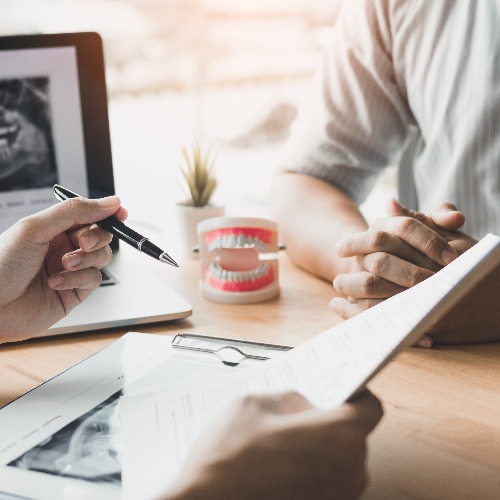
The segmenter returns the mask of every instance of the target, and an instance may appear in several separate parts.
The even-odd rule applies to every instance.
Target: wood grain
[[[500,489],[500,343],[467,346],[439,347],[429,350],[412,348],[398,356],[368,386],[383,402],[385,413],[383,420],[370,437],[368,465],[371,479],[363,499],[498,499]],[[281,296],[265,303],[246,305],[230,305],[211,302],[202,297],[198,288],[199,263],[195,260],[185,260],[177,272],[162,268],[160,276],[193,304],[194,314],[186,320],[139,327],[140,331],[165,335],[187,332],[285,344],[295,346],[340,321],[328,309],[328,303],[333,295],[331,284],[311,276],[291,264],[284,253],[280,258]],[[0,346],[0,406],[5,404],[108,345],[126,331],[120,329],[109,331],[33,340],[21,343]]]

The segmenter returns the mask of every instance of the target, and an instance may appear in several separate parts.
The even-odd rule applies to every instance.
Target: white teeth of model
[[[232,248],[236,247],[237,239],[235,235],[233,234],[234,235],[230,235],[228,241],[228,245]]]
[[[217,237],[208,244],[208,251],[211,252],[215,251],[216,250],[220,247],[220,237]]]
[[[220,266],[215,263],[211,262],[213,263],[210,263],[210,273],[219,278],[221,277],[221,270]]]
[[[255,270],[247,271],[229,271],[222,268],[218,262],[211,262],[209,266],[209,272],[215,277],[224,281],[237,283],[250,281],[255,282],[256,280],[265,276],[269,273],[270,265],[265,262],[261,262]]]
[[[254,244],[258,251],[263,252],[261,251],[266,251],[267,247],[267,246],[263,241],[256,237],[254,240]]]
[[[265,263],[261,263],[258,267],[256,273],[258,278],[265,276],[268,272],[269,268],[269,264]]]
[[[240,247],[244,247],[246,243],[246,239],[244,235],[239,235],[237,238],[237,245]]]

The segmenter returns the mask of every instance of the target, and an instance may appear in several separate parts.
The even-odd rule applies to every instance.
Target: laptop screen
[[[31,35],[0,37],[0,233],[21,218],[55,204],[52,189],[54,183],[62,184],[84,196],[97,197],[113,194],[114,190],[102,42],[97,33],[69,33],[65,34]]]

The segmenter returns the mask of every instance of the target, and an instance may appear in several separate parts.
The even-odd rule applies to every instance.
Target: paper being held
[[[163,491],[176,475],[193,443],[207,422],[219,412],[230,399],[245,394],[297,390],[318,407],[335,407],[341,404],[359,389],[399,352],[413,344],[440,318],[496,265],[500,258],[500,238],[489,234],[475,246],[429,279],[328,330],[277,359],[266,362],[255,368],[235,372],[231,377],[215,381],[205,380],[171,391],[122,398],[120,407],[125,450],[123,466],[124,498],[137,498],[137,493],[142,492],[142,498],[151,498]]]

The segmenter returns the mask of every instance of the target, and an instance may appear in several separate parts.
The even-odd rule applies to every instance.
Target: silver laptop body
[[[18,219],[56,203],[52,193],[53,183],[59,183],[84,196],[95,198],[114,194],[114,185],[102,41],[98,33],[65,33],[0,37],[0,233]],[[114,240],[112,244],[114,259],[106,269],[103,285],[66,317],[42,335],[56,335],[185,318],[192,313],[192,306],[162,281],[161,277],[167,266],[158,262],[158,272],[151,270],[151,262],[145,262],[148,257]],[[2,124],[7,114],[10,121]]]

